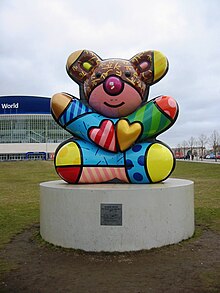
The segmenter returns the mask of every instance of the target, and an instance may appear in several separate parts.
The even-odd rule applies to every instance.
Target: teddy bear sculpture
[[[65,181],[72,184],[83,183],[99,183],[119,179],[115,181],[130,183],[155,183],[165,180],[173,171],[175,164],[175,159],[170,148],[155,138],[172,126],[178,117],[178,106],[175,100],[169,96],[159,96],[147,102],[149,87],[164,77],[168,70],[168,60],[161,52],[152,50],[139,53],[129,60],[119,59],[109,59],[103,60],[92,51],[82,50],[73,53],[68,58],[66,67],[68,75],[80,86],[80,100],[67,93],[59,93],[54,95],[51,100],[51,109],[53,117],[58,124],[74,136],[63,143],[56,149],[54,161],[57,173]]]

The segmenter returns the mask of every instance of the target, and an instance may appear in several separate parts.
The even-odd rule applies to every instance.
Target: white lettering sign
[[[14,103],[10,104],[6,103],[2,103],[1,105],[2,109],[18,109],[19,107],[19,103]]]

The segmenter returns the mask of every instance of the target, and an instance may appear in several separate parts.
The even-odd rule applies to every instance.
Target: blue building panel
[[[46,97],[28,96],[0,96],[0,115],[11,114],[50,114],[50,98]]]

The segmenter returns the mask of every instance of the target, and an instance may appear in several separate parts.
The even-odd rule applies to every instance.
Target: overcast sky
[[[170,67],[167,75],[158,83],[151,87],[149,99],[162,94],[172,96],[179,102],[180,112],[177,122],[166,132],[157,138],[174,147],[193,136],[197,138],[202,134],[209,136],[216,129],[220,134],[220,0],[137,0],[133,1],[119,0],[104,1],[98,0],[89,1],[61,0],[0,0],[0,95],[26,95],[51,96],[55,93],[64,91],[79,97],[78,87],[68,76],[65,69],[66,60],[71,52],[81,49],[89,49],[95,52],[104,59],[113,57],[129,59],[139,52],[151,49],[162,51],[168,58]]]

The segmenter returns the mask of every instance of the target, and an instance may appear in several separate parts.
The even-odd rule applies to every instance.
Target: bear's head
[[[147,100],[150,86],[158,81],[167,73],[168,67],[168,62],[166,57],[159,51],[147,51],[137,54],[129,60],[119,59],[109,59],[103,60],[97,55],[94,52],[86,50],[81,50],[73,53],[68,57],[66,68],[70,77],[80,85],[80,95],[81,99],[86,100],[89,105],[97,112],[105,116],[114,118],[126,116],[135,111],[141,104]]]

